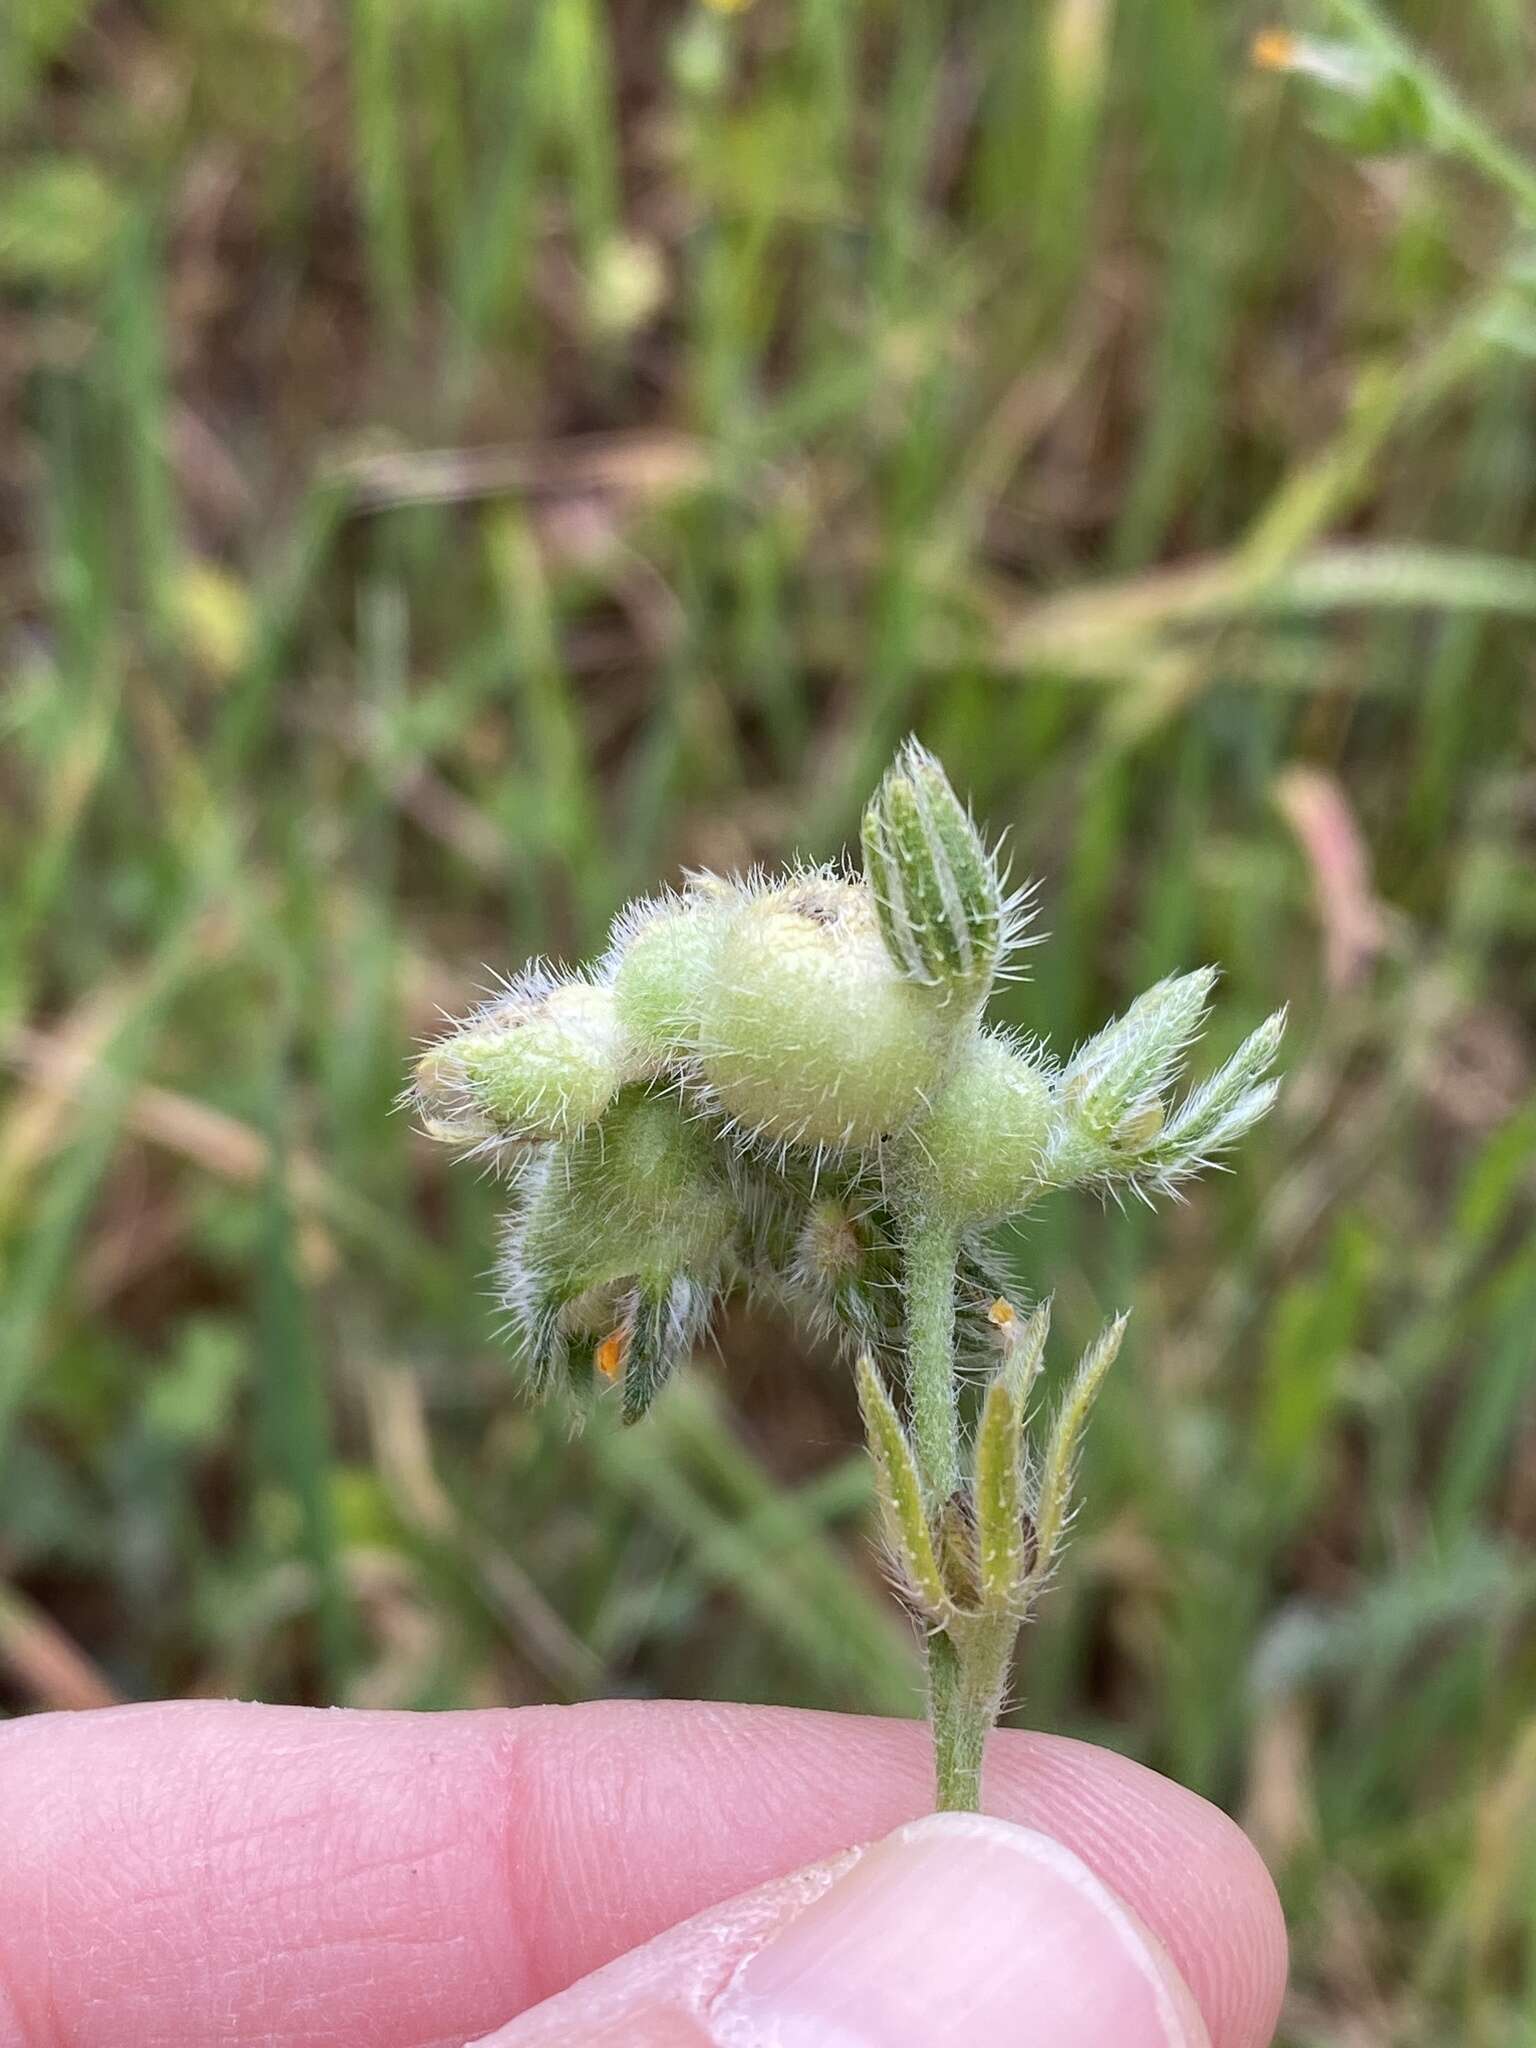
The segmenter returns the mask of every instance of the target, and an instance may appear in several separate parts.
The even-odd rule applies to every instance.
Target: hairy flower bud
[[[591,1389],[593,1372],[622,1384],[626,1418],[636,1418],[703,1334],[720,1290],[737,1268],[741,1216],[714,1140],[674,1097],[634,1087],[623,1092],[600,1123],[545,1155],[527,1181],[506,1233],[501,1270],[504,1301],[541,1390],[566,1375],[581,1390]]]
[[[821,869],[747,896],[727,914],[701,995],[696,1070],[718,1106],[745,1131],[777,1143],[863,1149],[911,1122],[939,1080],[950,1052],[950,1034],[932,993],[902,978],[883,945],[873,899],[864,884]]]
[[[1027,1205],[1039,1187],[1041,1162],[1052,1121],[1052,1094],[1047,1076],[1024,1049],[1002,1034],[984,1030],[964,1046],[923,1117],[916,1121],[898,1149],[900,1173],[952,1222],[970,1226],[996,1220]]]
[[[814,1327],[851,1350],[868,1351],[883,1359],[896,1356],[902,1333],[899,1251],[893,1233],[874,1196],[853,1190],[817,1192],[807,1200],[788,1275],[792,1300],[806,1307]]]
[[[882,936],[893,961],[905,979],[922,985],[961,991],[979,1004],[989,988],[1007,935],[1008,910],[997,865],[937,760],[913,740],[907,740],[864,814],[862,836],[865,875],[877,906]]]
[[[637,1054],[648,1059],[657,1072],[687,1059],[696,1047],[700,1004],[724,922],[724,907],[741,899],[732,886],[701,875],[683,893],[631,904],[614,923],[606,964],[619,1020]]]
[[[1132,1142],[1146,1111],[1179,1073],[1185,1053],[1204,1025],[1216,971],[1207,968],[1161,981],[1135,1000],[1127,1012],[1082,1047],[1067,1066],[1062,1079],[1062,1102],[1095,1136]]]
[[[1284,1033],[1285,1011],[1277,1012],[1255,1031],[1222,1068],[1175,1107],[1164,1093],[1177,1077],[1185,1052],[1203,1025],[1215,970],[1207,969],[1159,983],[1079,1051],[1060,1078],[1051,1133],[1043,1151],[1040,1186],[1063,1186],[1086,1180],[1128,1185],[1142,1195],[1173,1190],[1233,1144],[1268,1112],[1277,1090],[1268,1074]]]
[[[901,1371],[907,1335],[900,1232],[889,1196],[889,1160],[838,1170],[793,1157],[768,1163],[750,1152],[732,1158],[731,1177],[744,1213],[751,1285],[849,1356],[868,1351],[892,1375]],[[1013,1290],[1016,1281],[1005,1260],[978,1234],[966,1231],[958,1248],[955,1299],[955,1353],[967,1368],[990,1368],[997,1354],[996,1330],[988,1315],[999,1294]]]
[[[426,1052],[417,1065],[411,1094],[428,1134],[448,1142],[502,1141],[525,1144],[555,1141],[580,1132],[602,1115],[634,1068],[611,990],[580,979],[559,980],[539,971],[526,974],[502,996]]]

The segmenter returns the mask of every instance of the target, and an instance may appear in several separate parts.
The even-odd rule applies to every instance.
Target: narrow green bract
[[[942,1623],[952,1613],[952,1604],[939,1567],[915,1458],[906,1434],[868,1353],[857,1360],[856,1373],[867,1438],[876,1470],[878,1495],[891,1551],[903,1578],[904,1589],[912,1606],[930,1621]]]
[[[1034,1510],[1037,1557],[1034,1576],[1043,1581],[1052,1568],[1068,1523],[1075,1469],[1088,1416],[1120,1348],[1127,1320],[1124,1315],[1113,1321],[1085,1353],[1057,1411],[1042,1464]]]
[[[1001,1372],[988,1387],[977,1435],[973,1489],[980,1558],[980,1586],[986,1606],[1006,1610],[1014,1601],[1025,1573],[1026,1553],[1021,1475],[1024,1415],[1018,1396]]]

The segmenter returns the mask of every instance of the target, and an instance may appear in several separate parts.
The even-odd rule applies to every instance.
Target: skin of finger
[[[275,2048],[329,2048],[362,2036],[379,2048],[459,2045],[699,1910],[889,1830],[931,1803],[928,1737],[920,1724],[736,1707],[614,1701],[576,1708],[411,1716],[191,1702],[29,1719],[0,1729],[0,2015],[22,2043],[97,2048],[131,2039],[150,2048],[260,2039]],[[1271,1884],[1241,1833],[1205,1802],[1121,1758],[1057,1738],[1003,1733],[988,1754],[988,1807],[1058,1837],[1119,1892],[1163,1941],[1200,2004],[1216,2048],[1256,2048],[1270,2038],[1283,1980],[1284,1937]]]
[[[626,2044],[626,2048],[716,2048],[706,2017],[745,1961],[862,1859],[863,1845],[742,1894],[660,1934],[497,2030],[471,2048],[568,2048],[568,2044]]]
[[[1073,2039],[1114,2040],[1125,2048],[1209,2048],[1202,2015],[1155,1936],[1067,1850],[1033,1831],[971,1816],[946,1815],[907,1825],[890,1838],[776,1882],[670,1930],[508,2024],[474,2048],[583,2048],[622,2041],[634,2048],[733,2048],[779,2040],[786,2024],[802,2042],[809,2021],[819,2039],[842,2043],[851,2017],[860,2041],[884,2040],[893,2025],[903,2038],[964,2042],[982,2048],[1007,2040],[1060,2042],[1061,1999],[1070,2007]],[[781,1954],[774,1938],[830,1891],[841,1903],[833,1924],[813,1935],[814,1988],[805,1980],[807,1919],[796,1930],[796,1962],[775,1961],[770,1981],[791,1988],[793,2018],[771,1991],[742,1999],[763,1961]],[[903,1900],[890,1892],[893,1850],[901,1863]],[[848,1892],[862,1885],[866,1894],[849,1917]],[[1089,1961],[1092,1987],[1078,1974]]]

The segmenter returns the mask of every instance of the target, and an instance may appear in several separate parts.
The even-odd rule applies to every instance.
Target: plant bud
[[[1226,1065],[1174,1107],[1165,1095],[1202,1023],[1214,971],[1205,970],[1157,984],[1076,1055],[1060,1081],[1054,1121],[1040,1167],[1042,1186],[1063,1186],[1086,1180],[1129,1186],[1144,1197],[1174,1190],[1235,1144],[1272,1107],[1278,1084],[1268,1075],[1284,1033],[1285,1011],[1276,1012],[1241,1045]]]
[[[897,1149],[898,1170],[952,1221],[967,1226],[995,1220],[1026,1206],[1038,1188],[1042,1155],[1052,1119],[1052,1095],[1046,1075],[1019,1046],[1003,1035],[984,1030],[965,1046],[924,1115],[914,1125]]]
[[[590,1390],[594,1372],[622,1384],[626,1419],[635,1419],[702,1336],[718,1293],[737,1268],[741,1218],[715,1142],[707,1128],[688,1115],[676,1097],[626,1089],[601,1122],[544,1157],[526,1183],[505,1237],[501,1270],[504,1302],[541,1390],[567,1372],[579,1389]]]
[[[893,1376],[902,1370],[907,1336],[900,1234],[887,1195],[885,1168],[864,1165],[852,1174],[819,1171],[793,1159],[769,1168],[750,1154],[732,1161],[732,1179],[747,1220],[752,1283],[848,1355],[867,1351]],[[974,1233],[962,1237],[957,1258],[955,1343],[957,1358],[966,1369],[991,1369],[997,1360],[997,1332],[989,1314],[999,1295],[1015,1288],[1014,1276],[992,1247]]]
[[[775,1143],[865,1149],[909,1123],[937,1084],[947,1060],[951,1036],[930,991],[915,987],[898,973],[881,939],[873,898],[863,884],[820,870],[747,897],[728,913],[701,997],[696,1069],[721,1109],[745,1130]]]
[[[894,1361],[899,1355],[903,1332],[899,1250],[888,1219],[874,1201],[852,1192],[814,1193],[806,1203],[789,1273],[793,1298],[808,1309],[813,1325],[851,1351],[868,1351],[881,1361]]]
[[[448,1142],[500,1141],[527,1144],[555,1141],[579,1133],[604,1113],[633,1068],[611,990],[580,980],[557,981],[543,975],[526,977],[454,1033],[429,1049],[417,1065],[412,1093],[428,1134]]]
[[[1206,968],[1158,982],[1075,1054],[1062,1075],[1059,1100],[1069,1135],[1084,1148],[1103,1150],[1108,1158],[1133,1155],[1158,1134],[1165,1114],[1159,1098],[1177,1076],[1187,1050],[1203,1028],[1216,971]]]
[[[884,943],[902,976],[924,986],[959,990],[979,1004],[990,986],[1006,936],[1007,912],[998,867],[938,762],[912,739],[902,747],[865,813],[862,830],[865,875],[876,904]]]
[[[723,906],[741,900],[736,890],[702,877],[684,894],[643,901],[629,906],[615,922],[606,963],[621,1026],[638,1054],[658,1071],[687,1059],[696,1047],[701,993],[711,968],[723,924]]]

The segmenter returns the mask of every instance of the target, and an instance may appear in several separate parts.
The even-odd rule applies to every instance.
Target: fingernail
[[[917,2048],[1108,2048],[1210,2048],[1199,2010],[1166,1954],[1133,1912],[1070,1851],[1042,1834],[980,1816],[939,1815],[908,1825],[875,1846],[744,1964],[711,2013],[712,2039],[728,2048]]]

